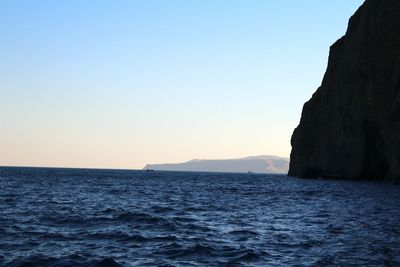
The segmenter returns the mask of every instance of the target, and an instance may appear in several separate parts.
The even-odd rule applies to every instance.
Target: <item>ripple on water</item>
[[[112,266],[289,266],[400,266],[400,215],[398,209],[400,205],[400,186],[377,183],[296,179],[284,176],[268,175],[157,172],[151,173],[136,171],[0,168],[0,266],[13,267],[30,266],[51,267]]]

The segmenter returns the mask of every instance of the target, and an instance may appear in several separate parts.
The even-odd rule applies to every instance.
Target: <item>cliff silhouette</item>
[[[289,175],[303,177],[316,177],[383,180],[400,181],[400,0],[366,0],[356,13],[351,17],[346,34],[331,46],[328,66],[321,86],[304,106],[300,123],[293,133],[291,141],[292,148]]]

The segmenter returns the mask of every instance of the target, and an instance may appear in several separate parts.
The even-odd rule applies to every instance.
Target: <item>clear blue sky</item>
[[[302,105],[320,85],[326,65],[330,45],[344,34],[349,18],[361,4],[363,0],[278,0],[123,0],[107,1],[73,0],[47,1],[2,0],[0,6],[0,165],[142,168],[145,163],[179,162],[195,158],[226,158],[265,154],[288,156],[290,152],[290,137],[300,118]]]

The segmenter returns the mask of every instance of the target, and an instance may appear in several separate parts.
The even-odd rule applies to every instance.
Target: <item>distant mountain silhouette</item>
[[[217,160],[203,160],[197,159],[182,163],[170,164],[149,164],[144,167],[145,170],[181,171],[225,172],[230,172],[245,173],[249,172],[258,173],[287,173],[289,166],[289,158],[274,156],[266,156],[253,156],[244,158]]]

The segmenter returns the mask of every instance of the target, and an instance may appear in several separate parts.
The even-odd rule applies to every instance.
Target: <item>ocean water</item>
[[[40,267],[93,266],[271,266],[400,266],[400,186],[381,183],[315,180],[305,180],[277,175],[157,172],[110,170],[16,168],[0,168],[0,266],[36,266]]]

